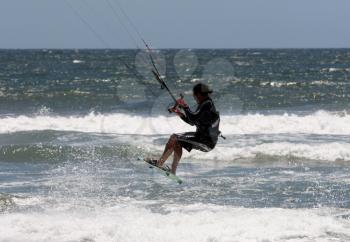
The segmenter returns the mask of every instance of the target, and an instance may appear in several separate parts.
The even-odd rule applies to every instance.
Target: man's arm
[[[183,114],[183,115],[179,117],[185,122],[191,125],[192,126],[195,124],[192,122],[191,121],[187,116]]]
[[[169,111],[171,111],[175,113],[185,122],[191,125],[193,125],[195,124],[191,122],[185,114],[181,112],[178,108],[174,108]]]
[[[200,106],[195,112],[193,112],[188,108],[190,107],[185,107],[183,108],[187,119],[189,122],[195,124],[196,122],[201,120],[205,122],[208,117],[206,117],[207,115],[205,114],[210,114],[210,111],[212,106],[211,102],[206,102]]]

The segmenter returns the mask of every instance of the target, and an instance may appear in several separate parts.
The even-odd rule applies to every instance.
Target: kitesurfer
[[[214,149],[220,134],[219,127],[220,119],[219,112],[217,112],[213,101],[210,96],[213,91],[205,84],[199,83],[193,87],[193,96],[198,105],[195,111],[191,111],[189,107],[183,98],[177,99],[176,104],[170,111],[177,114],[182,120],[191,125],[196,127],[196,132],[189,132],[171,135],[166,145],[163,153],[159,160],[153,160],[154,164],[162,168],[175,174],[178,165],[182,155],[182,150],[183,148],[189,152],[193,149],[199,150],[204,152],[208,152]],[[173,152],[174,156],[171,168],[163,165],[165,162]]]

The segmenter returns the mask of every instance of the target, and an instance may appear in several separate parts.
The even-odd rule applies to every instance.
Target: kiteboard
[[[154,170],[165,176],[178,183],[178,184],[182,184],[183,182],[180,178],[169,171],[161,167],[156,166],[150,163],[151,159],[148,158],[138,157],[138,160],[142,160],[143,161],[147,164],[149,168]]]

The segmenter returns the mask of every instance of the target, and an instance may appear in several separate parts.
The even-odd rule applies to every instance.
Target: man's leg
[[[163,153],[158,162],[159,167],[160,166],[164,166],[163,165],[170,155],[173,153],[175,145],[177,144],[176,137],[176,135],[172,134],[174,135],[171,135],[166,145]]]
[[[176,140],[176,143],[174,147],[174,156],[172,166],[172,173],[175,174],[176,174],[176,170],[182,155],[182,147]]]

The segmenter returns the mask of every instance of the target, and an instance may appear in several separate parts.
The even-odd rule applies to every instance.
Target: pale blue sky
[[[350,47],[350,33],[349,29],[350,17],[350,0],[344,0],[199,0],[118,0],[144,37],[156,47],[161,48],[257,48]],[[120,22],[116,20],[113,11],[109,8],[106,0],[0,0],[0,48],[135,48],[135,44],[131,40]],[[108,46],[98,39],[65,2],[68,1],[104,40],[108,42]],[[108,0],[116,4],[116,0]]]

